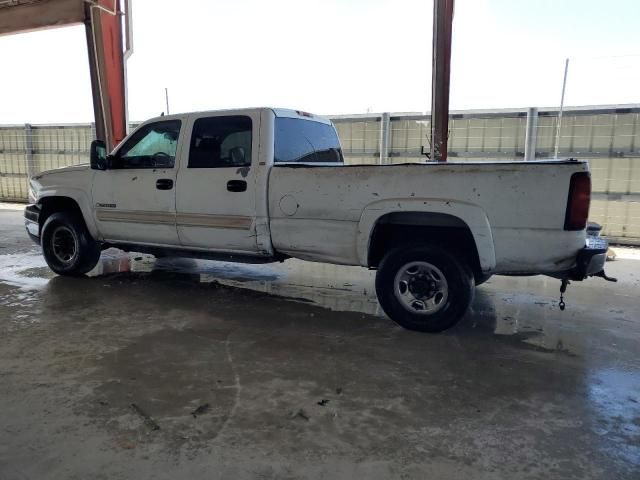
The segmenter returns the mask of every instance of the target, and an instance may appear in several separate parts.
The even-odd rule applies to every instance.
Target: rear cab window
[[[274,159],[275,163],[309,163],[342,164],[344,160],[339,140],[333,125],[310,120],[284,117],[275,117],[275,132]]]

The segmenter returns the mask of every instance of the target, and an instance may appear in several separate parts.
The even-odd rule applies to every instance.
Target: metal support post
[[[532,107],[527,110],[527,116],[525,138],[525,142],[524,161],[531,161],[536,159],[537,128],[538,122],[538,108]]]
[[[454,9],[454,0],[434,0],[432,58],[432,87],[431,124],[431,160],[441,162],[447,161],[448,120],[449,108],[450,70],[453,13]]]
[[[124,0],[125,24],[124,31],[125,29],[125,50],[123,56],[124,95],[125,129],[127,134],[130,132],[128,102],[128,79],[127,75],[128,61],[134,51],[133,42],[132,4],[132,0]]]
[[[380,134],[379,149],[380,151],[379,164],[386,164],[390,163],[389,153],[390,133],[390,114],[387,112],[381,114],[380,123]]]
[[[557,159],[558,158],[562,120],[564,105],[565,94],[567,78],[568,71],[569,65],[569,58],[566,58],[564,72],[562,88],[560,107],[559,109],[556,129],[555,146],[554,158]]]
[[[34,158],[33,137],[33,133],[31,124],[26,123],[24,127],[25,135],[25,158],[27,175],[29,181],[35,173]]]

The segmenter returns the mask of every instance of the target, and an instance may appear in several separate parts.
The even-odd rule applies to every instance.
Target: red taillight
[[[565,217],[564,230],[575,231],[584,229],[586,227],[589,211],[590,204],[591,184],[590,174],[586,172],[573,173],[570,180],[569,193]]]

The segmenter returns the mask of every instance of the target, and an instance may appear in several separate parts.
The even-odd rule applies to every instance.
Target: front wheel
[[[89,272],[97,263],[100,257],[100,250],[98,245],[89,233],[81,216],[73,212],[59,212],[49,215],[42,228],[42,248],[44,257],[51,270],[60,275],[77,276]]]
[[[379,266],[376,278],[376,291],[378,299],[385,313],[393,320],[405,328],[425,332],[440,332],[454,326],[465,313],[473,297],[474,287],[473,275],[467,263],[450,252],[438,246],[417,246],[415,247],[399,247],[389,252],[383,259]]]

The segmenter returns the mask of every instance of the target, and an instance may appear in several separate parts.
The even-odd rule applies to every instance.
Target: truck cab
[[[104,160],[96,158],[91,194],[94,206],[95,232],[101,241],[176,247],[251,256],[270,257],[275,254],[269,240],[268,205],[268,173],[272,162],[343,162],[339,141],[330,121],[301,112],[267,109],[246,109],[167,116],[145,122]]]

